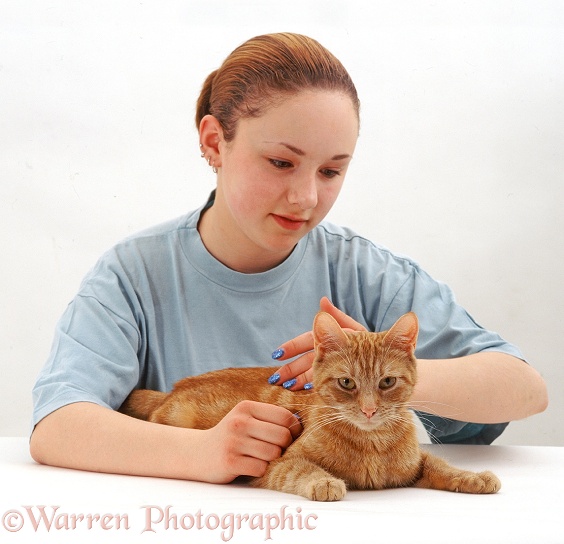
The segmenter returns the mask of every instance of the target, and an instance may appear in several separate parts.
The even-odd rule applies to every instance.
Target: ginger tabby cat
[[[343,499],[347,489],[376,489],[411,486],[469,493],[496,493],[502,484],[492,472],[476,473],[455,468],[442,459],[420,449],[408,403],[416,381],[416,361],[414,353],[418,331],[418,319],[412,312],[402,316],[389,331],[376,333],[366,332],[345,332],[329,314],[321,312],[315,317],[313,328],[316,357],[313,366],[313,390],[293,392],[269,385],[266,381],[276,368],[230,368],[180,380],[170,393],[142,390],[133,391],[120,410],[128,415],[157,423],[205,430],[214,426],[239,402],[249,400],[276,404],[298,414],[303,426],[303,432],[286,450],[282,456],[272,462],[262,477],[252,479],[252,485],[299,495],[318,501],[333,501]]]

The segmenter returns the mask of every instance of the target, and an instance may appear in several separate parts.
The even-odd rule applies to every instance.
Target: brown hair
[[[283,94],[293,94],[305,89],[319,89],[343,92],[350,97],[358,117],[360,105],[356,89],[347,71],[338,59],[318,42],[304,35],[289,33],[279,33],[258,36],[247,41],[234,50],[223,63],[220,68],[211,73],[204,82],[196,107],[196,125],[199,130],[200,122],[205,115],[210,114],[216,117],[222,126],[226,142],[234,139],[237,122],[240,118],[260,116],[266,107],[273,104]]]

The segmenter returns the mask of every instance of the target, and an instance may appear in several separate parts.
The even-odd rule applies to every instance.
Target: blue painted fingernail
[[[287,381],[283,383],[283,387],[286,389],[288,389],[295,385],[297,383],[297,379],[295,378],[292,379]]]
[[[272,359],[274,359],[276,360],[281,358],[284,354],[284,350],[282,349],[276,349],[272,354]]]
[[[301,421],[301,417],[300,417],[299,413],[294,413],[293,415],[297,420]]]
[[[312,382],[309,382],[305,384],[303,388],[305,390],[310,390],[314,387]]]
[[[273,385],[277,383],[280,379],[280,374],[278,373],[276,373],[274,374],[268,378],[268,382]]]

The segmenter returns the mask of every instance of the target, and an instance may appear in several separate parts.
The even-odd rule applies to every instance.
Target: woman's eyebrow
[[[331,160],[341,160],[351,158],[351,155],[347,154],[340,154],[332,157]]]
[[[284,142],[276,142],[266,141],[263,143],[267,143],[271,144],[274,143],[285,147],[294,153],[299,156],[304,156],[307,154],[302,150],[292,145]],[[332,157],[331,160],[340,160],[347,159],[351,157],[349,154],[339,154]]]

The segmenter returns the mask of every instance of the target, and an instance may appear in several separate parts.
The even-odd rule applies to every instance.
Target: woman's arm
[[[545,382],[535,369],[518,358],[503,353],[488,351],[458,358],[443,360],[418,360],[418,381],[411,400],[411,407],[416,410],[457,420],[478,423],[501,423],[525,418],[545,410],[548,403],[548,397]]]
[[[543,411],[547,407],[548,399],[546,385],[543,379],[535,369],[520,359],[500,352],[486,351],[462,357],[440,360],[418,360],[418,380],[410,406],[416,410],[456,420],[477,423],[503,423],[527,417]],[[300,389],[312,379],[313,339],[311,333],[305,333],[280,346],[284,354],[280,360],[304,354],[293,361],[281,367],[278,373],[280,377],[276,383],[280,385],[294,378],[297,382],[289,389],[294,390]],[[320,309],[330,313],[339,323],[341,327],[353,330],[366,330],[363,326],[331,304],[328,299],[322,298]]]
[[[32,457],[39,463],[70,468],[100,472],[196,480],[225,484],[240,475],[261,476],[266,469],[268,462],[278,457],[299,433],[301,427],[291,412],[276,406],[253,402],[241,402],[214,428],[207,430],[186,429],[141,421],[92,403],[80,402],[65,406],[50,414],[37,424],[31,438],[30,449]]]

